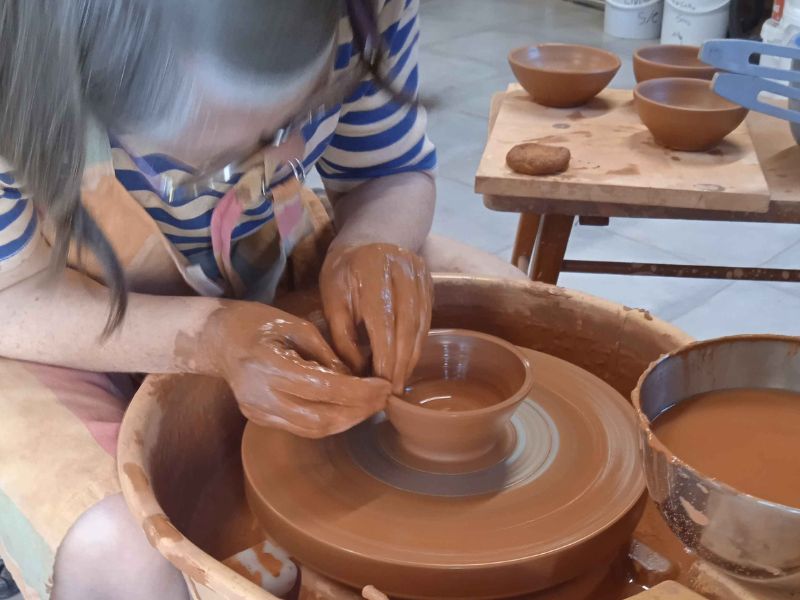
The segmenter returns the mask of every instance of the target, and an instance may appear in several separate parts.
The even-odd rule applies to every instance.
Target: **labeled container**
[[[604,28],[605,33],[612,36],[625,39],[655,39],[660,35],[662,20],[664,0],[606,0],[605,5]]]
[[[702,45],[706,40],[726,37],[728,28],[730,8],[730,0],[665,0],[665,4],[661,38],[663,44]]]

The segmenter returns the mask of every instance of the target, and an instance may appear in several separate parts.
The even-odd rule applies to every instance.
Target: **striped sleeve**
[[[432,172],[436,165],[436,150],[426,134],[427,118],[423,106],[407,106],[396,102],[371,79],[367,77],[343,104],[340,119],[330,143],[318,163],[318,169],[326,186],[337,191],[346,191],[366,180],[411,171]],[[379,15],[379,23],[388,53],[385,68],[388,72],[387,78],[396,89],[401,89],[409,95],[416,96],[419,88],[418,50],[419,38],[419,0],[376,0],[384,4]]]
[[[40,236],[38,219],[32,203],[25,195],[14,179],[13,172],[4,161],[0,160],[0,282],[4,281],[9,279],[9,273],[33,254],[39,245]]]

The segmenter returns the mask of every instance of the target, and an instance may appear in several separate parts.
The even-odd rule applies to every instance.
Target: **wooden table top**
[[[484,194],[487,207],[502,211],[552,213],[608,216],[800,222],[800,147],[795,143],[786,122],[754,113],[716,149],[705,153],[689,153],[672,151],[656,145],[635,112],[630,90],[606,90],[591,103],[578,109],[551,109],[536,104],[514,83],[493,101],[492,128],[476,177],[476,191]],[[573,157],[570,167],[564,174],[545,177],[531,177],[513,173],[505,163],[505,155],[512,146],[523,141],[539,141],[569,147]]]

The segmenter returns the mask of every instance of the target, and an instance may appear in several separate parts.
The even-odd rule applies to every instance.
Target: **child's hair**
[[[103,267],[113,301],[106,331],[110,332],[121,322],[127,306],[127,291],[123,270],[110,244],[80,202],[80,188],[85,159],[86,133],[90,116],[113,132],[134,132],[170,114],[183,81],[180,52],[200,47],[231,69],[246,74],[286,76],[301,72],[331,46],[343,9],[342,0],[230,0],[223,2],[176,0],[3,0],[0,4],[0,155],[15,168],[15,177],[55,228],[54,266],[64,266],[71,241],[91,251]],[[370,56],[376,37],[372,0],[344,0],[353,21],[357,47]],[[375,60],[368,60],[372,75],[379,75]]]

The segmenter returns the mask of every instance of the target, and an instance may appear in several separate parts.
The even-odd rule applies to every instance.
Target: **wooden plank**
[[[781,205],[790,210],[800,205],[800,147],[794,139],[787,122],[759,113],[751,112],[746,121],[770,191],[770,195],[774,211]]]
[[[658,585],[643,593],[633,596],[628,600],[705,600],[704,597],[688,589],[676,582],[672,581],[667,581]]]
[[[769,190],[746,124],[738,128],[718,148],[706,153],[688,153],[671,151],[657,145],[636,114],[630,90],[606,90],[589,104],[578,109],[555,109],[543,107],[532,102],[527,94],[515,84],[507,92],[488,140],[476,177],[476,192],[492,196],[529,198],[596,203],[632,204],[640,206],[763,213],[769,209]],[[532,177],[514,173],[506,165],[505,156],[513,145],[526,141],[535,141],[568,147],[573,157],[569,168],[565,173],[544,177]]]

